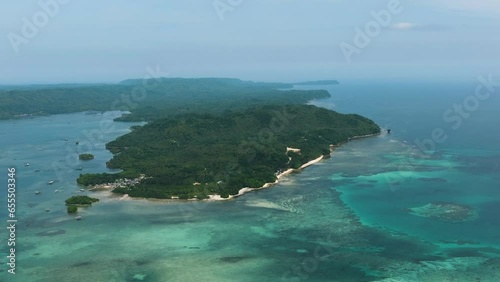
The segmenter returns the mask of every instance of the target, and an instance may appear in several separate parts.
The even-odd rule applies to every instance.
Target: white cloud
[[[391,26],[392,29],[403,30],[407,30],[412,29],[419,26],[413,23],[407,22],[399,22],[401,23],[396,23]]]

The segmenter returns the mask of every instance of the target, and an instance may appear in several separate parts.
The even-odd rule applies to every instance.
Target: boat
[[[55,181],[52,180],[47,183],[49,185],[55,184],[54,183]]]
[[[35,191],[36,196],[37,195],[41,194],[41,192],[39,191]]]
[[[59,191],[60,190],[56,189],[55,188],[54,193],[59,193]]]
[[[31,165],[27,162],[26,164],[25,162],[25,167],[27,167]]]
[[[80,189],[80,192],[84,192],[84,189]]]
[[[81,220],[83,218],[80,216],[76,216],[75,219],[77,220]]]
[[[80,171],[84,168],[81,167],[79,167],[74,170],[76,170]]]

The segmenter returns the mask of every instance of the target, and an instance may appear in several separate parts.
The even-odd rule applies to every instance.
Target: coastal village
[[[143,174],[141,174],[138,178],[130,179],[125,178],[116,180],[115,182],[93,185],[89,186],[89,191],[106,190],[121,188],[131,187],[136,185],[140,183],[142,180],[148,178]]]

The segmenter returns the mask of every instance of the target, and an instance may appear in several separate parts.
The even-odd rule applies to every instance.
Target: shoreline
[[[378,133],[358,136],[351,137],[347,141],[334,145],[330,145],[330,155],[322,155],[301,165],[300,167],[296,169],[290,168],[277,175],[275,181],[266,183],[262,186],[256,188],[246,187],[239,189],[238,194],[230,195],[226,198],[223,198],[217,194],[208,195],[208,199],[199,200],[195,198],[189,199],[181,199],[173,197],[169,199],[146,198],[140,197],[131,197],[127,194],[121,195],[113,195],[109,188],[112,187],[99,187],[101,189],[96,189],[97,187],[94,187],[88,190],[91,191],[100,192],[106,195],[107,198],[121,201],[126,200],[141,200],[166,202],[193,201],[201,201],[212,202],[232,200],[245,194],[254,191],[270,188],[279,183],[280,179],[295,172],[299,172],[310,166],[311,166],[325,159],[329,158],[336,148],[348,143],[350,141],[358,139],[362,139],[381,135],[382,131]],[[301,150],[287,147],[287,151],[290,151]]]
[[[277,175],[277,178],[275,182],[266,183],[262,186],[257,188],[248,188],[250,187],[241,188],[236,195],[231,195],[227,198],[223,198],[219,195],[215,194],[209,195],[209,199],[205,199],[202,201],[224,201],[233,199],[241,196],[249,192],[260,190],[264,189],[269,188],[279,183],[280,179],[292,173],[300,171],[321,161],[325,159],[325,155],[322,155],[317,158],[310,161],[302,165],[297,169],[290,168],[283,172]],[[335,149],[353,140],[366,138],[378,136],[380,135],[382,131],[381,132],[372,134],[357,136],[352,137],[347,140],[349,141],[344,142],[334,145],[330,145],[330,157]],[[287,147],[287,151],[298,150],[291,148]]]
[[[317,158],[310,161],[302,165],[297,169],[290,168],[276,176],[277,178],[274,182],[270,182],[266,183],[262,186],[257,188],[251,188],[249,187],[241,188],[236,195],[230,195],[226,198],[222,198],[221,196],[216,194],[208,195],[210,199],[206,199],[203,201],[221,201],[230,200],[243,195],[249,192],[269,188],[279,183],[280,179],[292,173],[300,171],[314,164],[319,162],[324,159],[323,154]]]
[[[364,135],[356,136],[349,138],[347,142],[345,142],[343,143],[347,143],[349,141],[357,139],[369,138],[370,137],[378,136],[382,134],[381,132],[372,134]]]

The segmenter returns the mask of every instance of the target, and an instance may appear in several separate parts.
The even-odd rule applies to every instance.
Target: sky
[[[165,77],[233,77],[247,80],[287,82],[326,79],[411,79],[415,78],[440,79],[451,78],[460,79],[500,73],[500,1],[496,0],[306,0],[122,0],[62,0],[14,1],[0,0],[0,84],[117,82],[130,78],[143,78],[152,68]]]

